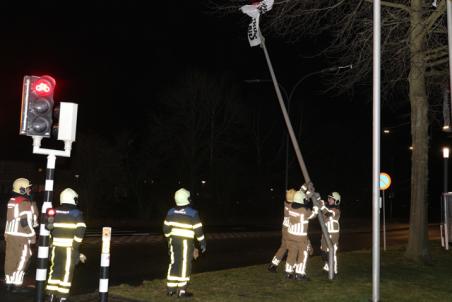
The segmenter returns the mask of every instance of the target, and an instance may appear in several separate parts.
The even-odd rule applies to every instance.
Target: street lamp
[[[444,181],[443,192],[446,193],[448,192],[448,160],[450,151],[448,147],[444,147],[442,150],[443,154],[444,164]]]
[[[279,87],[280,87],[284,94],[287,105],[287,111],[290,117],[290,107],[291,101],[294,95],[296,90],[301,84],[305,80],[314,75],[323,73],[328,72],[335,72],[343,70],[352,69],[352,64],[342,66],[337,66],[326,68],[320,70],[314,71],[305,75],[296,82],[288,95],[287,91],[282,84],[278,83]],[[289,151],[289,138],[286,133],[286,149],[285,172],[285,185],[286,191],[288,188],[288,173]],[[269,79],[252,79],[250,80],[244,80],[244,82],[249,83],[254,83],[273,82]]]

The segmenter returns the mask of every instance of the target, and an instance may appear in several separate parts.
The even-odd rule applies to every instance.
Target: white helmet
[[[67,188],[63,190],[60,195],[60,204],[69,204],[76,205],[77,203],[78,194],[72,189],[71,188]]]
[[[333,192],[329,195],[327,196],[333,199],[334,199],[335,203],[335,205],[339,205],[341,200],[341,195],[337,192]]]
[[[189,204],[190,203],[189,199],[190,195],[190,192],[187,190],[183,188],[182,188],[175,192],[174,198],[177,206],[184,206]]]
[[[294,203],[303,204],[305,203],[306,194],[303,191],[299,190],[300,191],[296,191],[294,195],[293,201]]]
[[[13,192],[23,195],[25,195],[27,192],[27,188],[31,187],[32,185],[30,181],[28,179],[24,178],[17,178],[13,183]]]

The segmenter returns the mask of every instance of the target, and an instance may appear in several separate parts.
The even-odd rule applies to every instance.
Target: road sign
[[[391,177],[386,173],[382,173],[384,172],[380,173],[380,180],[379,182],[380,190],[384,190],[383,191],[389,188],[391,184]]]

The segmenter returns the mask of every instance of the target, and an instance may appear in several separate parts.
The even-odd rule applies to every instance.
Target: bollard
[[[111,227],[104,227],[102,231],[102,247],[101,256],[100,271],[99,290],[100,302],[108,302],[108,284],[110,260],[110,251],[111,231]]]

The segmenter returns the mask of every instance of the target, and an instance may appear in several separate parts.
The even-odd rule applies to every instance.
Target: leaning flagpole
[[[260,45],[263,50],[277,96],[292,143],[306,184],[302,189],[307,190],[307,195],[319,209],[321,208],[320,201],[320,195],[315,190],[313,183],[312,183],[300,150],[298,142],[294,133],[292,125],[287,111],[284,102],[268,52],[265,42],[265,39],[262,34],[259,27],[259,21],[260,15],[271,9],[273,5],[273,0],[264,0],[254,5],[246,5],[241,8],[242,12],[250,16],[252,19],[248,29],[248,37],[251,47]],[[329,278],[331,281],[334,277],[334,248],[331,240],[329,236],[327,228],[321,213],[319,213],[318,218],[323,234],[329,250],[329,259],[328,263],[329,267]]]
[[[379,186],[380,164],[380,126],[381,101],[380,97],[381,81],[380,62],[381,56],[381,0],[374,0],[373,3],[373,150],[372,154],[373,158],[372,179],[372,216],[373,228],[372,235],[373,239],[372,250],[372,301],[376,302],[380,300],[380,205]]]
[[[274,86],[289,134],[293,146],[306,184],[308,185],[307,189],[314,194],[311,197],[313,204],[321,208],[321,206],[319,203],[320,196],[316,193],[308,172],[300,150],[298,142],[293,130],[293,128],[283,100],[275,74],[272,65],[267,49],[265,45],[265,40],[259,30],[259,34],[261,38],[261,48],[263,49]],[[331,281],[334,277],[334,248],[324,221],[323,216],[320,211],[318,217],[323,234],[329,250],[329,259],[328,263],[329,269],[329,278]]]

